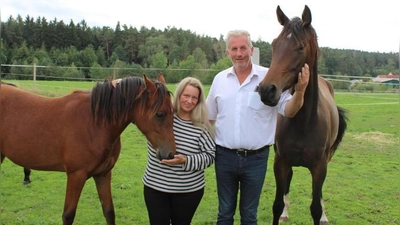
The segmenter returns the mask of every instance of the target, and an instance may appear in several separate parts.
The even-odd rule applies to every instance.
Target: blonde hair
[[[173,104],[174,110],[177,114],[181,109],[181,108],[179,100],[180,96],[184,90],[187,85],[191,85],[199,90],[199,96],[198,101],[196,105],[191,112],[191,120],[194,125],[194,126],[199,127],[203,129],[205,129],[212,134],[213,134],[211,126],[211,123],[209,122],[208,115],[206,107],[204,89],[202,83],[197,78],[191,77],[187,77],[182,80],[181,80],[176,89],[174,95]]]
[[[253,47],[251,39],[250,34],[248,31],[244,30],[231,30],[233,31],[229,31],[225,40],[226,42],[226,50],[229,50],[230,45],[229,47],[230,42],[229,41],[231,37],[244,36],[246,36],[248,41],[248,43],[247,43],[250,48]]]

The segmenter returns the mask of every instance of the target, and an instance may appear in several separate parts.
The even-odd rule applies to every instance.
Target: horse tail
[[[342,140],[344,136],[344,134],[347,128],[347,121],[349,120],[346,114],[347,114],[347,110],[337,106],[339,117],[339,122],[338,133],[335,141],[331,149],[332,151],[331,157],[335,151],[338,147]]]

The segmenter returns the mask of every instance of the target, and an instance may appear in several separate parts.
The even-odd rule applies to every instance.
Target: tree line
[[[30,65],[34,64],[44,66],[37,69],[37,75],[43,79],[70,78],[80,78],[89,80],[106,78],[112,76],[140,75],[145,73],[154,78],[158,73],[163,72],[168,82],[176,82],[187,76],[195,76],[199,78],[205,83],[210,83],[217,72],[231,66],[231,62],[225,55],[225,43],[223,35],[217,38],[203,35],[199,35],[194,32],[173,27],[168,27],[163,30],[143,26],[138,29],[118,22],[114,28],[106,26],[100,27],[89,27],[84,20],[75,24],[72,19],[67,23],[56,18],[50,21],[44,17],[33,18],[28,15],[24,18],[19,15],[15,18],[11,15],[6,22],[1,22],[1,51],[0,59],[2,64],[15,65]],[[320,47],[319,66],[319,74],[344,75],[351,79],[358,77],[373,77],[377,75],[392,72],[399,74],[399,53],[389,53],[369,52],[347,49],[336,49]],[[253,45],[260,50],[260,64],[269,68],[272,51],[271,43],[260,40],[253,40]],[[6,78],[12,74],[20,74],[31,73],[32,69],[28,67],[18,67],[2,66],[1,71],[1,76]],[[16,79],[25,79],[22,75]]]

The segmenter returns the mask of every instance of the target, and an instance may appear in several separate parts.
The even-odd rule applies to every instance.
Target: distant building
[[[387,75],[378,75],[377,77],[373,78],[372,77],[373,82],[380,83],[388,84],[389,85],[393,85],[393,87],[399,87],[399,75],[391,72]]]

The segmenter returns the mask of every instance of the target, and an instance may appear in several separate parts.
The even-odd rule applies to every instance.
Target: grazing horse
[[[83,188],[87,179],[93,177],[101,204],[104,216],[108,225],[115,224],[115,214],[111,191],[111,172],[119,156],[121,148],[120,135],[130,123],[134,123],[156,150],[158,159],[171,159],[176,153],[175,139],[173,132],[173,109],[170,92],[165,85],[164,75],[160,74],[157,81],[152,81],[145,76],[141,77],[126,77],[114,86],[110,80],[96,84],[91,91],[76,91],[63,97],[51,98],[40,96],[9,85],[1,84],[0,103],[0,163],[6,157],[16,164],[26,168],[36,170],[65,172],[67,176],[67,182],[64,207],[62,219],[64,225],[69,225],[73,223],[78,202]]]
[[[319,51],[316,32],[311,25],[311,13],[309,8],[305,5],[301,20],[298,16],[290,20],[278,6],[276,10],[278,21],[284,27],[279,35],[272,43],[273,53],[270,67],[265,77],[261,82],[258,89],[262,103],[271,106],[277,105],[282,92],[289,90],[294,93],[294,87],[297,82],[298,74],[306,62],[310,68],[310,79],[304,95],[304,102],[302,107],[293,118],[287,118],[279,115],[278,120],[274,147],[275,151],[274,166],[274,173],[276,184],[276,193],[273,205],[273,224],[277,225],[282,220],[288,219],[287,208],[289,204],[288,198],[290,182],[293,174],[292,166],[300,166],[308,168],[312,176],[312,201],[310,209],[314,224],[329,224],[323,208],[322,189],[327,172],[327,165],[342,139],[347,126],[347,118],[344,110],[335,104],[333,86],[326,80],[318,75],[318,70],[317,60]]]
[[[27,184],[31,183],[30,177],[31,171],[29,168],[23,168],[24,176],[23,184]],[[3,82],[4,81],[0,81],[0,84],[4,84],[12,86],[17,87],[15,84]]]

